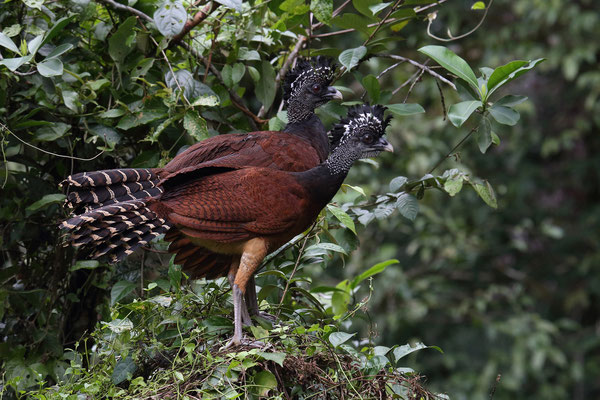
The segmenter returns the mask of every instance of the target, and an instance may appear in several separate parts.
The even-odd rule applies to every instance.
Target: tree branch
[[[117,2],[113,0],[97,0],[101,2],[108,4],[114,8],[127,11],[149,22],[153,22],[153,18],[152,18],[146,14],[132,7],[126,6]]]
[[[401,56],[390,54],[376,54],[375,57],[389,58],[395,60],[401,61],[405,61],[417,67],[450,86],[456,91],[456,86],[450,81],[434,71],[430,68],[413,60]]]
[[[180,33],[173,37],[170,44],[177,44],[195,27],[205,20],[216,7],[216,3],[213,1],[211,1],[195,14],[193,18],[185,23],[184,27]]]

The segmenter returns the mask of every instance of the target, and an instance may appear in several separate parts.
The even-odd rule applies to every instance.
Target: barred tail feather
[[[125,169],[118,169],[78,173],[70,176],[62,182],[60,186],[67,185],[69,191],[66,203],[69,207],[74,208],[82,207],[85,211],[125,201],[154,197],[162,193],[162,189],[159,185],[160,178],[152,169],[141,169],[127,168]]]
[[[68,230],[69,240],[74,246],[85,246],[94,248],[91,258],[98,258],[107,254],[111,262],[120,261],[138,248],[148,243],[156,237],[170,229],[170,225],[147,207],[146,201],[138,200],[130,200],[100,207],[73,217],[61,224],[61,228]]]

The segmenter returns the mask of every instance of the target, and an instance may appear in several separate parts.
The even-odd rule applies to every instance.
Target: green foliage
[[[502,374],[493,398],[597,398],[598,347],[596,338],[598,241],[597,132],[600,122],[600,77],[596,63],[600,44],[593,40],[600,19],[591,0],[576,3],[521,0],[495,4],[477,31],[444,47],[425,46],[425,55],[414,50],[433,42],[428,33],[463,32],[477,25],[488,2],[409,1],[389,3],[357,0],[333,15],[342,2],[292,0],[269,2],[218,1],[204,20],[178,43],[168,42],[182,24],[180,2],[129,4],[150,17],[160,10],[175,14],[168,25],[104,3],[26,0],[16,8],[13,1],[0,6],[0,148],[2,152],[0,209],[1,249],[0,323],[3,397],[47,396],[142,397],[144,393],[176,396],[194,389],[276,397],[298,374],[298,365],[306,367],[304,391],[331,384],[348,399],[367,392],[383,381],[386,394],[410,398],[427,395],[407,367],[428,372],[428,385],[455,398],[487,398],[498,374]],[[57,184],[71,172],[123,166],[154,167],[163,165],[180,150],[208,136],[239,131],[284,127],[280,90],[275,78],[302,37],[311,36],[299,56],[325,54],[338,59],[346,71],[336,83],[350,104],[362,100],[384,104],[396,116],[388,133],[398,154],[355,166],[344,189],[327,209],[305,243],[301,237],[271,260],[258,278],[262,310],[280,314],[279,326],[260,319],[245,333],[272,345],[268,349],[221,349],[231,332],[230,307],[224,281],[188,283],[167,256],[152,252],[136,255],[114,268],[62,247],[56,223],[65,217]],[[389,55],[400,54],[455,82],[458,93],[410,62],[396,63]],[[317,111],[328,127],[344,113],[344,108],[331,103]],[[397,361],[422,346],[421,342],[439,344],[446,353],[426,352]],[[204,7],[184,5],[189,19]],[[165,251],[165,244],[158,241],[152,250]]]

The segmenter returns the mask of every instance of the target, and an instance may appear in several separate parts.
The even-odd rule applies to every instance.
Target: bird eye
[[[369,144],[369,145],[373,143],[374,139],[374,136],[370,134],[365,134],[362,139],[364,143]]]
[[[321,88],[321,85],[317,84],[313,84],[311,88],[312,92],[316,94],[320,92]]]

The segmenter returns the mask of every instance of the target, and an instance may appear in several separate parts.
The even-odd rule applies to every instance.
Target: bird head
[[[313,110],[333,99],[343,99],[341,94],[335,87],[330,86],[334,78],[337,66],[329,57],[317,56],[309,60],[305,59],[299,60],[294,68],[286,74],[283,86],[283,97],[286,105],[293,101],[300,101]]]
[[[349,109],[347,117],[341,119],[339,123],[335,124],[330,133],[332,148],[347,144],[351,147],[360,151],[360,158],[367,158],[377,156],[380,152],[385,151],[393,152],[393,147],[383,136],[387,127],[391,121],[391,116],[385,117],[384,114],[387,108],[380,105],[371,106],[367,104],[366,105],[354,106]]]

